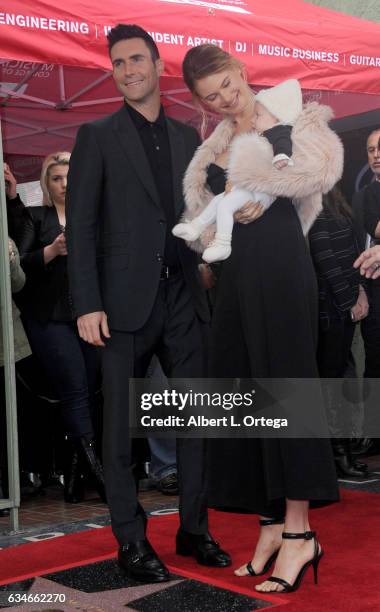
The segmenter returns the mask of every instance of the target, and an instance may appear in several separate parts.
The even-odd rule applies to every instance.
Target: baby
[[[292,154],[292,142],[291,137],[292,127],[302,111],[302,92],[298,81],[293,79],[282,82],[276,86],[259,92],[256,96],[252,124],[255,132],[268,139],[273,149],[273,163],[279,170],[288,165],[293,165]],[[199,238],[206,227],[216,221],[216,231],[215,238],[209,247],[203,252],[203,259],[208,263],[225,260],[230,256],[234,213],[249,201],[261,203],[266,211],[276,198],[266,193],[252,192],[235,185],[231,187],[227,182],[225,192],[215,196],[201,214],[190,222],[177,224],[172,231],[175,236],[191,242]]]

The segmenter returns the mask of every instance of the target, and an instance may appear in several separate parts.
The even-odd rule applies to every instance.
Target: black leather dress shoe
[[[158,557],[148,540],[144,539],[120,547],[118,555],[118,561],[120,566],[124,570],[128,577],[138,581],[150,583],[163,582],[168,581],[170,577],[167,569]]]
[[[176,473],[172,473],[168,475],[157,481],[156,487],[158,491],[165,495],[178,495],[179,489],[177,474]]]
[[[177,533],[176,540],[176,554],[184,556],[193,556],[199,564],[214,567],[226,567],[231,565],[231,558],[226,552],[222,550],[217,542],[213,540],[213,539],[209,533],[200,535],[196,534],[191,534],[180,529]]]

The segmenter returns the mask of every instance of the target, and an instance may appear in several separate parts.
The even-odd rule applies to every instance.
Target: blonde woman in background
[[[47,156],[43,162],[40,181],[43,194],[43,206],[31,207],[20,238],[21,263],[27,277],[22,318],[33,352],[40,362],[49,378],[60,403],[65,432],[68,440],[68,450],[65,469],[65,501],[73,503],[81,501],[83,497],[83,468],[92,475],[101,499],[105,501],[103,470],[95,449],[92,418],[98,373],[98,356],[95,348],[82,341],[78,334],[73,306],[68,285],[67,268],[67,253],[65,235],[65,197],[70,157],[68,152],[57,152]]]

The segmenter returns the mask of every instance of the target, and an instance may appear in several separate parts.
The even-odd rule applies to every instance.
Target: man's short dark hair
[[[378,132],[380,132],[380,126],[374,128],[372,127],[370,130],[367,135],[366,142],[368,145],[368,141],[370,137],[374,134]],[[379,141],[380,143],[380,139],[379,137]]]
[[[128,40],[134,38],[139,38],[144,40],[150,51],[152,60],[154,63],[160,57],[158,48],[155,42],[148,32],[139,26],[132,24],[119,24],[110,30],[107,36],[109,54],[113,46],[117,43],[123,40]]]

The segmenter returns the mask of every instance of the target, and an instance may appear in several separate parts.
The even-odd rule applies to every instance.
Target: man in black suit
[[[364,188],[354,194],[352,202],[356,231],[360,249],[363,250],[369,246],[370,238],[365,227],[364,210],[364,200],[370,185],[366,185]],[[366,143],[368,163],[369,167],[373,172],[375,181],[380,181],[380,127],[371,131],[367,139],[367,143]]]
[[[353,208],[356,231],[359,246],[361,251],[379,241],[380,235],[380,197],[375,195],[380,191],[378,187],[380,179],[380,127],[373,130],[369,135],[366,142],[368,164],[374,175],[375,180],[360,191],[354,194],[353,201]],[[369,278],[366,284],[369,306],[368,316],[361,323],[361,332],[364,344],[365,354],[365,365],[364,378],[380,378],[380,280]],[[366,454],[370,451],[374,452],[379,450],[378,442],[367,437],[359,441],[353,452],[359,454]],[[369,420],[372,410],[375,414],[378,410],[367,404],[365,408],[365,426],[370,429]]]
[[[360,251],[376,243],[380,238],[380,198],[376,197],[380,178],[380,128],[376,128],[369,135],[367,139],[367,148],[368,164],[374,175],[375,181],[353,196],[353,208]],[[361,328],[365,349],[365,369],[364,376],[368,378],[380,378],[380,280],[368,280],[367,289],[369,304],[369,313],[367,318],[362,321]]]
[[[203,377],[205,370],[205,345],[209,316],[205,295],[200,283],[196,255],[170,233],[183,210],[182,177],[199,143],[199,137],[194,129],[166,117],[160,102],[159,77],[164,68],[153,38],[139,26],[119,25],[110,31],[108,40],[114,80],[126,102],[119,111],[98,121],[80,126],[71,159],[67,191],[67,241],[70,285],[77,314],[79,332],[83,339],[102,348],[104,407],[104,465],[107,496],[111,514],[113,532],[120,545],[119,562],[129,576],[145,581],[158,582],[168,580],[168,572],[146,538],[146,516],[138,502],[131,464],[131,445],[128,428],[128,377],[144,377],[153,354],[158,356],[166,376],[170,378]],[[177,553],[193,555],[201,564],[223,567],[230,564],[230,558],[208,534],[206,498],[204,479],[204,441],[183,438],[177,442],[180,495],[180,527],[176,539]]]

